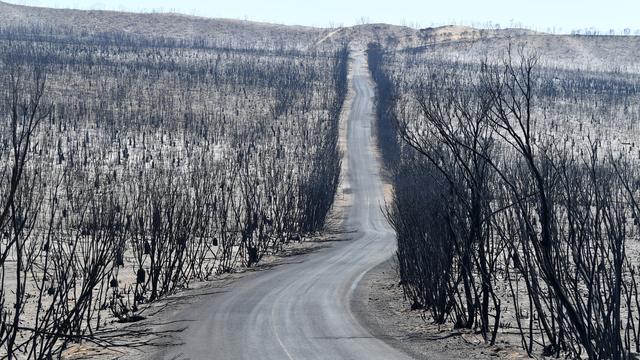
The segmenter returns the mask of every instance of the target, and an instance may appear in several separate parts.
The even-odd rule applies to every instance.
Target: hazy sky
[[[67,8],[139,11],[174,11],[199,16],[245,19],[278,23],[322,26],[351,25],[363,22],[381,22],[422,27],[447,24],[460,24],[482,26],[490,22],[504,27],[521,25],[543,31],[555,29],[562,32],[593,27],[605,32],[612,28],[619,31],[625,28],[640,29],[640,0],[505,0],[321,0],[295,1],[291,0],[102,0],[5,0],[10,2],[27,5]]]

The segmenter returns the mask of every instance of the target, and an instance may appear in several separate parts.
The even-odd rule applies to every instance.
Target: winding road
[[[316,252],[297,263],[284,265],[239,280],[229,291],[210,296],[169,320],[189,322],[188,328],[180,334],[181,345],[163,349],[152,357],[170,359],[410,359],[407,355],[375,336],[359,323],[352,305],[356,285],[366,272],[390,257],[395,249],[394,236],[379,208],[383,202],[383,187],[374,150],[374,139],[371,131],[374,120],[373,89],[364,54],[360,52],[354,54],[351,85],[354,96],[348,119],[346,155],[348,159],[347,176],[353,203],[346,209],[345,228],[352,231],[351,240],[335,242],[331,247]]]

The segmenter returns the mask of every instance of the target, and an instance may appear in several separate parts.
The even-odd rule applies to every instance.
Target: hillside
[[[536,51],[541,57],[541,63],[560,68],[599,71],[607,71],[640,72],[640,36],[585,36],[565,35],[529,34],[527,35],[476,39],[472,41],[449,41],[426,45],[411,50],[421,53],[425,51],[438,54],[442,58],[463,60],[471,62],[493,57],[502,58],[510,43],[516,47],[524,44],[527,49]]]
[[[163,37],[173,39],[184,39],[201,38],[217,44],[227,45],[250,42],[256,44],[285,42],[291,45],[313,43],[313,40],[321,37],[326,30],[308,27],[276,25],[256,22],[227,19],[214,19],[171,13],[134,13],[110,11],[90,11],[67,9],[59,9],[23,6],[0,2],[0,23],[2,27],[23,26],[36,26],[66,31],[73,30],[83,33],[93,34],[119,32],[148,37]]]
[[[270,45],[281,48],[307,49],[334,45],[349,42],[354,47],[362,49],[370,42],[378,42],[390,48],[408,48],[420,51],[436,45],[445,52],[456,54],[462,46],[468,55],[470,46],[474,54],[481,56],[504,48],[508,41],[526,42],[544,54],[549,54],[552,58],[571,63],[577,61],[583,64],[604,64],[612,59],[621,60],[620,64],[626,66],[635,62],[640,43],[640,36],[582,36],[545,34],[523,29],[504,29],[498,30],[478,29],[462,26],[445,26],[421,29],[385,24],[368,24],[329,29],[303,26],[290,26],[240,20],[208,18],[171,13],[134,13],[111,11],[93,11],[32,7],[0,2],[0,28],[34,26],[58,31],[88,34],[116,33],[123,32],[132,36],[157,37],[180,40],[197,38],[216,45],[253,44],[257,46]]]

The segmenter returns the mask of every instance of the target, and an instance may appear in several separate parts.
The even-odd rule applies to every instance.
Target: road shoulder
[[[404,298],[398,279],[394,261],[390,259],[368,271],[358,284],[351,302],[352,311],[361,323],[376,337],[417,359],[517,359],[526,358],[510,345],[502,343],[492,346],[484,345],[480,336],[468,331],[453,330],[449,325],[438,326],[430,322],[427,314],[420,310],[412,311],[408,302]]]

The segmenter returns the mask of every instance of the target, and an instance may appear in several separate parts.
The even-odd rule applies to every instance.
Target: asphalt
[[[357,284],[366,272],[388,259],[395,252],[394,236],[382,213],[383,189],[379,163],[375,155],[372,129],[374,120],[373,87],[363,53],[354,53],[351,84],[354,96],[348,119],[346,155],[348,159],[347,176],[352,202],[345,215],[344,226],[349,232],[349,240],[336,242],[330,247],[306,256],[303,260],[241,279],[228,291],[209,296],[167,320],[187,323],[189,327],[179,335],[181,345],[165,348],[151,356],[154,358],[178,359],[409,359],[408,355],[392,347],[389,342],[377,337],[359,321],[358,301],[354,301]]]

